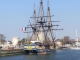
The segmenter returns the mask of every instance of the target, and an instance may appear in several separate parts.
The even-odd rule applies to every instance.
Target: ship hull
[[[39,51],[33,50],[25,50],[25,53],[28,54],[45,54],[50,53],[43,50],[37,50]]]
[[[48,54],[54,51],[55,50],[50,49],[46,50],[45,48],[45,50],[41,49],[37,50],[24,50],[25,52],[25,54]]]
[[[25,50],[25,53],[28,54],[38,54],[38,51],[36,50]]]
[[[41,46],[33,44],[27,45],[26,43],[24,46],[24,50],[26,54],[45,54],[50,53],[54,50],[49,48],[51,47],[50,46],[46,47],[47,46]]]

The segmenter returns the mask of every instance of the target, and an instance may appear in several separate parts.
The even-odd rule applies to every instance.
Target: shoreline
[[[24,50],[22,49],[19,49],[15,50],[0,50],[0,56],[8,56],[15,55],[24,54]]]

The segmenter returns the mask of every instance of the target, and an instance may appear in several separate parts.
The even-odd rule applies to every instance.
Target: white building
[[[12,40],[12,45],[15,46],[18,44],[19,38],[17,37],[13,37]]]

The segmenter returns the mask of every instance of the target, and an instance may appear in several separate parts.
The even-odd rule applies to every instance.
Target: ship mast
[[[47,16],[50,16],[50,7],[49,0],[48,1],[48,7],[47,12]],[[51,26],[51,17],[47,17],[48,25]]]
[[[48,5],[47,8],[47,16],[50,16],[50,7],[49,0],[48,0],[47,5]],[[51,17],[47,17],[47,23],[48,21],[47,25],[49,26],[53,25],[51,23]],[[50,30],[51,26],[50,29],[48,26],[49,31],[48,32],[49,37],[51,32]],[[49,38],[50,40],[50,37]]]
[[[34,23],[34,28],[36,28],[36,22],[37,24],[36,17],[36,13],[35,2],[34,4],[34,8],[33,15],[34,19],[33,17]],[[36,42],[37,38],[37,32],[35,30],[34,35],[34,39]]]
[[[39,14],[38,18],[39,16],[38,21],[38,23],[42,26],[39,27],[40,31],[38,34],[39,38],[41,41],[42,43],[45,39],[45,35],[44,28],[43,26],[45,22],[44,21],[44,16],[43,18],[44,15],[43,4],[42,0],[41,0],[40,5]]]
[[[55,37],[54,38],[52,33],[53,33],[53,30],[51,30],[53,26],[52,26],[51,17],[47,17],[47,22],[49,23],[47,25],[48,25],[48,32],[47,35],[48,35],[48,39],[53,41],[53,44],[55,49],[55,42],[54,42],[54,39]],[[47,3],[48,6],[47,6],[47,16],[52,16],[50,15],[50,3],[49,3],[49,0],[48,1]],[[52,37],[52,39],[51,38]],[[52,26],[52,27],[51,26]]]
[[[64,30],[62,29],[54,29],[51,27],[56,26],[60,26],[58,25],[52,25],[52,22],[61,22],[59,21],[51,21],[50,8],[49,0],[48,0],[48,4],[47,15],[47,19],[48,25],[47,23],[48,27],[48,33],[47,33],[49,41],[52,36],[52,42],[53,40],[54,49],[56,47],[55,43],[54,39],[55,41],[55,38],[52,33],[53,33],[53,30]],[[54,15],[53,14],[53,16],[54,16]],[[51,36],[51,37],[50,38],[50,36]]]
[[[34,19],[33,17],[34,21],[34,26],[36,29],[36,14],[35,3],[34,4],[34,10],[33,15]]]
[[[42,19],[39,20],[43,20],[44,13],[43,8],[43,4],[42,0],[41,0],[40,5],[39,13],[39,17]]]

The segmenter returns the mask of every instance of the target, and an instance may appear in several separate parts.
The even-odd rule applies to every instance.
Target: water
[[[42,55],[24,55],[26,54],[20,55],[10,56],[0,57],[0,60],[80,60],[80,51],[78,50],[58,50],[51,53],[52,54]]]

